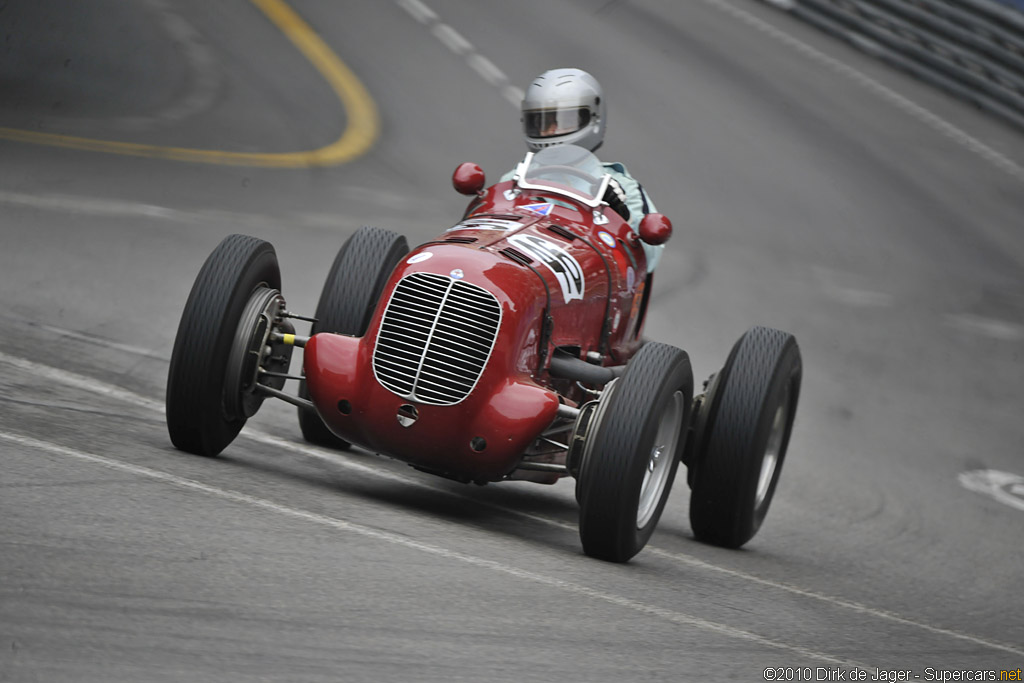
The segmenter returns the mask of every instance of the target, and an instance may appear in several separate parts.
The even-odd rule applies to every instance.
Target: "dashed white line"
[[[470,56],[467,60],[468,65],[490,84],[494,86],[500,86],[507,82],[507,77],[492,61],[478,53]]]
[[[420,23],[427,24],[437,21],[438,17],[436,13],[419,0],[398,0],[397,4],[404,9],[415,19]]]
[[[489,59],[477,51],[471,42],[449,25],[440,21],[438,14],[419,0],[397,0],[397,4],[408,13],[419,23],[428,27],[433,35],[444,45],[456,55],[464,58],[466,64],[492,86],[498,89],[502,97],[518,108],[523,98],[523,91],[511,84],[505,73]]]
[[[816,592],[709,563],[685,554],[669,551],[649,545],[644,551],[703,570],[714,572],[807,598],[857,613],[1016,655],[1024,656],[1024,649],[960,632],[933,626],[890,612],[870,607],[847,599]],[[465,500],[511,515],[575,532],[575,525],[435,488],[424,481],[370,467],[325,450],[289,441],[248,426],[239,436],[280,449],[298,453],[374,477],[400,482],[404,484]],[[164,413],[164,404],[102,381],[0,352],[0,361],[53,381],[159,412]]]
[[[439,39],[442,43],[458,56],[462,56],[473,51],[473,45],[450,26],[443,23],[436,23],[432,30],[433,35]]]
[[[502,96],[510,103],[517,108],[520,107],[525,94],[523,90],[513,85],[508,85],[502,88]]]

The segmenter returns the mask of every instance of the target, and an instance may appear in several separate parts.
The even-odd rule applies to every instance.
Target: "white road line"
[[[725,575],[779,590],[865,615],[1024,657],[1024,648],[984,639],[965,633],[937,627],[884,610],[878,609],[847,599],[807,590],[793,585],[762,578],[748,573],[712,564],[691,556],[648,545],[644,551],[700,569]],[[433,487],[424,480],[410,478],[364,465],[330,451],[293,442],[248,426],[239,436],[283,450],[295,452],[370,476],[390,480],[468,501],[511,515],[548,525],[576,532],[576,525],[533,514]],[[0,352],[0,361],[62,384],[130,403],[163,414],[164,404],[98,380]]]
[[[448,25],[443,23],[436,23],[432,30],[433,35],[437,38],[456,55],[462,56],[473,51],[473,45]]]
[[[693,557],[656,548],[647,549],[660,556],[673,559],[693,567],[712,571],[784,591],[799,596],[816,600],[860,614],[911,627],[918,628],[933,634],[950,637],[980,646],[1005,652],[1016,655],[1024,655],[1024,649],[1006,644],[988,640],[968,634],[927,624],[907,618],[895,613],[867,606],[857,602],[804,589],[792,585],[763,578],[743,572],[711,564]]]
[[[986,495],[1005,505],[1024,511],[1024,477],[1011,473],[994,470],[975,470],[961,473],[958,478],[962,486],[969,490]]]
[[[195,225],[236,224],[250,230],[258,228],[279,228],[283,225],[315,228],[336,227],[352,220],[351,215],[323,213],[289,213],[278,215],[247,213],[205,208],[179,209],[127,200],[97,198],[75,195],[30,193],[0,190],[0,204],[16,208],[56,212],[105,218],[141,218]],[[405,195],[368,188],[346,186],[337,192],[353,201],[366,202],[394,209],[411,210],[422,206],[423,200],[411,199]]]
[[[876,307],[887,307],[894,304],[894,297],[887,293],[858,286],[863,277],[852,273],[843,272],[819,266],[811,266],[811,272],[820,285],[820,289],[825,296],[850,306],[865,308]]]
[[[946,324],[960,330],[989,337],[998,340],[1016,342],[1024,340],[1024,325],[996,319],[969,314],[947,314],[945,318]]]
[[[473,70],[492,86],[503,86],[507,81],[507,77],[492,61],[477,53],[468,58],[467,62]]]
[[[1018,180],[1024,182],[1024,168],[1006,156],[988,146],[934,113],[856,69],[777,28],[765,21],[725,0],[701,0],[738,20],[771,37],[856,83],[984,159],[991,164]]]
[[[172,220],[183,222],[197,222],[200,216],[199,212],[184,212],[165,207],[137,202],[94,198],[70,195],[25,193],[0,190],[0,204],[25,208],[106,217],[141,217]]]
[[[397,0],[397,4],[414,18],[418,22],[428,27],[436,38],[457,56],[463,57],[466,64],[492,86],[498,89],[502,97],[518,108],[523,98],[523,91],[511,84],[503,71],[488,58],[476,51],[473,44],[449,25],[440,21],[439,15],[419,0]]]
[[[165,361],[170,360],[155,350],[133,345],[124,344],[112,341],[96,336],[50,325],[33,323],[29,322],[29,326],[50,332],[62,337],[70,338],[97,346],[124,352],[133,355]]]
[[[164,404],[145,397],[141,395],[101,381],[75,373],[0,352],[0,362],[28,372],[34,375],[38,378],[51,380],[60,384],[103,396],[141,407],[153,411],[164,413]]]
[[[397,4],[404,9],[420,23],[427,24],[437,21],[437,14],[424,4],[418,0],[398,0]]]
[[[525,94],[523,90],[513,85],[506,85],[502,90],[502,96],[509,102],[518,109],[520,107]]]
[[[768,638],[754,633],[665,608],[640,602],[626,597],[499,562],[411,539],[405,536],[361,525],[347,520],[316,513],[164,472],[16,434],[0,431],[0,439],[25,447],[93,463],[115,470],[160,481],[164,483],[335,529],[508,575],[535,584],[543,585],[610,604],[678,624],[833,664],[873,671],[871,667],[799,646]]]

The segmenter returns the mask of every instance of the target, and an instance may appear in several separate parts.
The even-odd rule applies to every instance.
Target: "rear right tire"
[[[756,326],[737,341],[721,371],[714,377],[698,414],[687,458],[692,486],[690,509],[691,528],[698,539],[718,546],[737,548],[749,541],[759,529],[768,511],[783,465],[797,407],[802,376],[802,362],[799,348],[793,336],[782,331]]]

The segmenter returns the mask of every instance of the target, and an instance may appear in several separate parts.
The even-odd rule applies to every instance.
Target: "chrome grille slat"
[[[433,359],[429,368],[422,370],[420,376],[421,382],[424,377],[431,377],[440,378],[439,376],[443,374],[458,380],[467,379],[471,381],[475,381],[475,373],[460,366]]]
[[[431,311],[432,307],[426,304],[415,302],[400,302],[396,305],[395,310],[405,312],[411,315],[416,315]],[[437,310],[435,306],[433,310]]]
[[[455,376],[456,377],[443,376],[438,369],[434,368],[430,373],[425,373],[421,374],[417,381],[417,391],[433,386],[442,391],[448,391],[455,387],[461,388],[463,390],[468,390],[475,383],[475,377]]]
[[[494,318],[484,315],[461,306],[451,306],[452,311],[456,312],[460,315],[465,317],[470,320],[485,325],[492,325],[496,322]]]
[[[466,361],[472,362],[479,357],[480,353],[471,351],[463,350],[451,346],[446,350],[451,354],[455,354]]]
[[[433,273],[411,273],[396,285],[381,322],[373,357],[373,368],[378,381],[389,390],[403,397],[434,405],[452,405],[465,399],[475,387],[491,354],[502,318],[501,306],[491,293],[475,285]]]
[[[415,379],[415,372],[407,367],[410,363],[410,360],[414,361],[418,360],[407,355],[398,356],[389,354],[381,353],[377,360],[383,364],[387,364],[395,367],[395,373],[407,376],[411,379]]]
[[[439,322],[434,335],[445,339],[446,343],[469,348],[485,348],[490,347],[489,340],[477,332],[469,333],[455,329],[450,325]],[[464,332],[464,336],[460,336],[460,332]]]
[[[414,338],[422,342],[426,340],[430,334],[430,328],[425,327],[422,323],[417,322],[407,321],[403,324],[401,318],[396,316],[381,326],[386,331],[398,333],[400,330],[404,337],[409,338]]]
[[[405,306],[398,306],[392,311],[392,315],[406,317],[415,320],[421,320],[425,316],[431,316],[436,313],[437,309],[441,302],[439,301],[432,306],[413,307]]]
[[[467,291],[463,290],[461,293],[465,295],[460,297],[460,300],[475,300],[481,303],[485,303],[489,300],[489,296],[482,296],[474,292]]]
[[[401,339],[390,339],[385,342],[382,342],[380,347],[383,352],[388,352],[393,355],[397,355],[402,357],[413,356],[418,358],[419,354],[417,350],[422,348],[422,341],[417,342],[416,340],[409,341]]]

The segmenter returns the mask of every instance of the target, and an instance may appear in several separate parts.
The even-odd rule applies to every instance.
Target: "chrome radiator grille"
[[[496,298],[481,287],[441,275],[429,273],[413,273],[402,279],[395,288],[384,314],[373,355],[373,368],[378,381],[385,387],[400,396],[428,404],[448,405],[457,404],[469,395],[483,371],[494,344],[501,319],[501,308]]]

